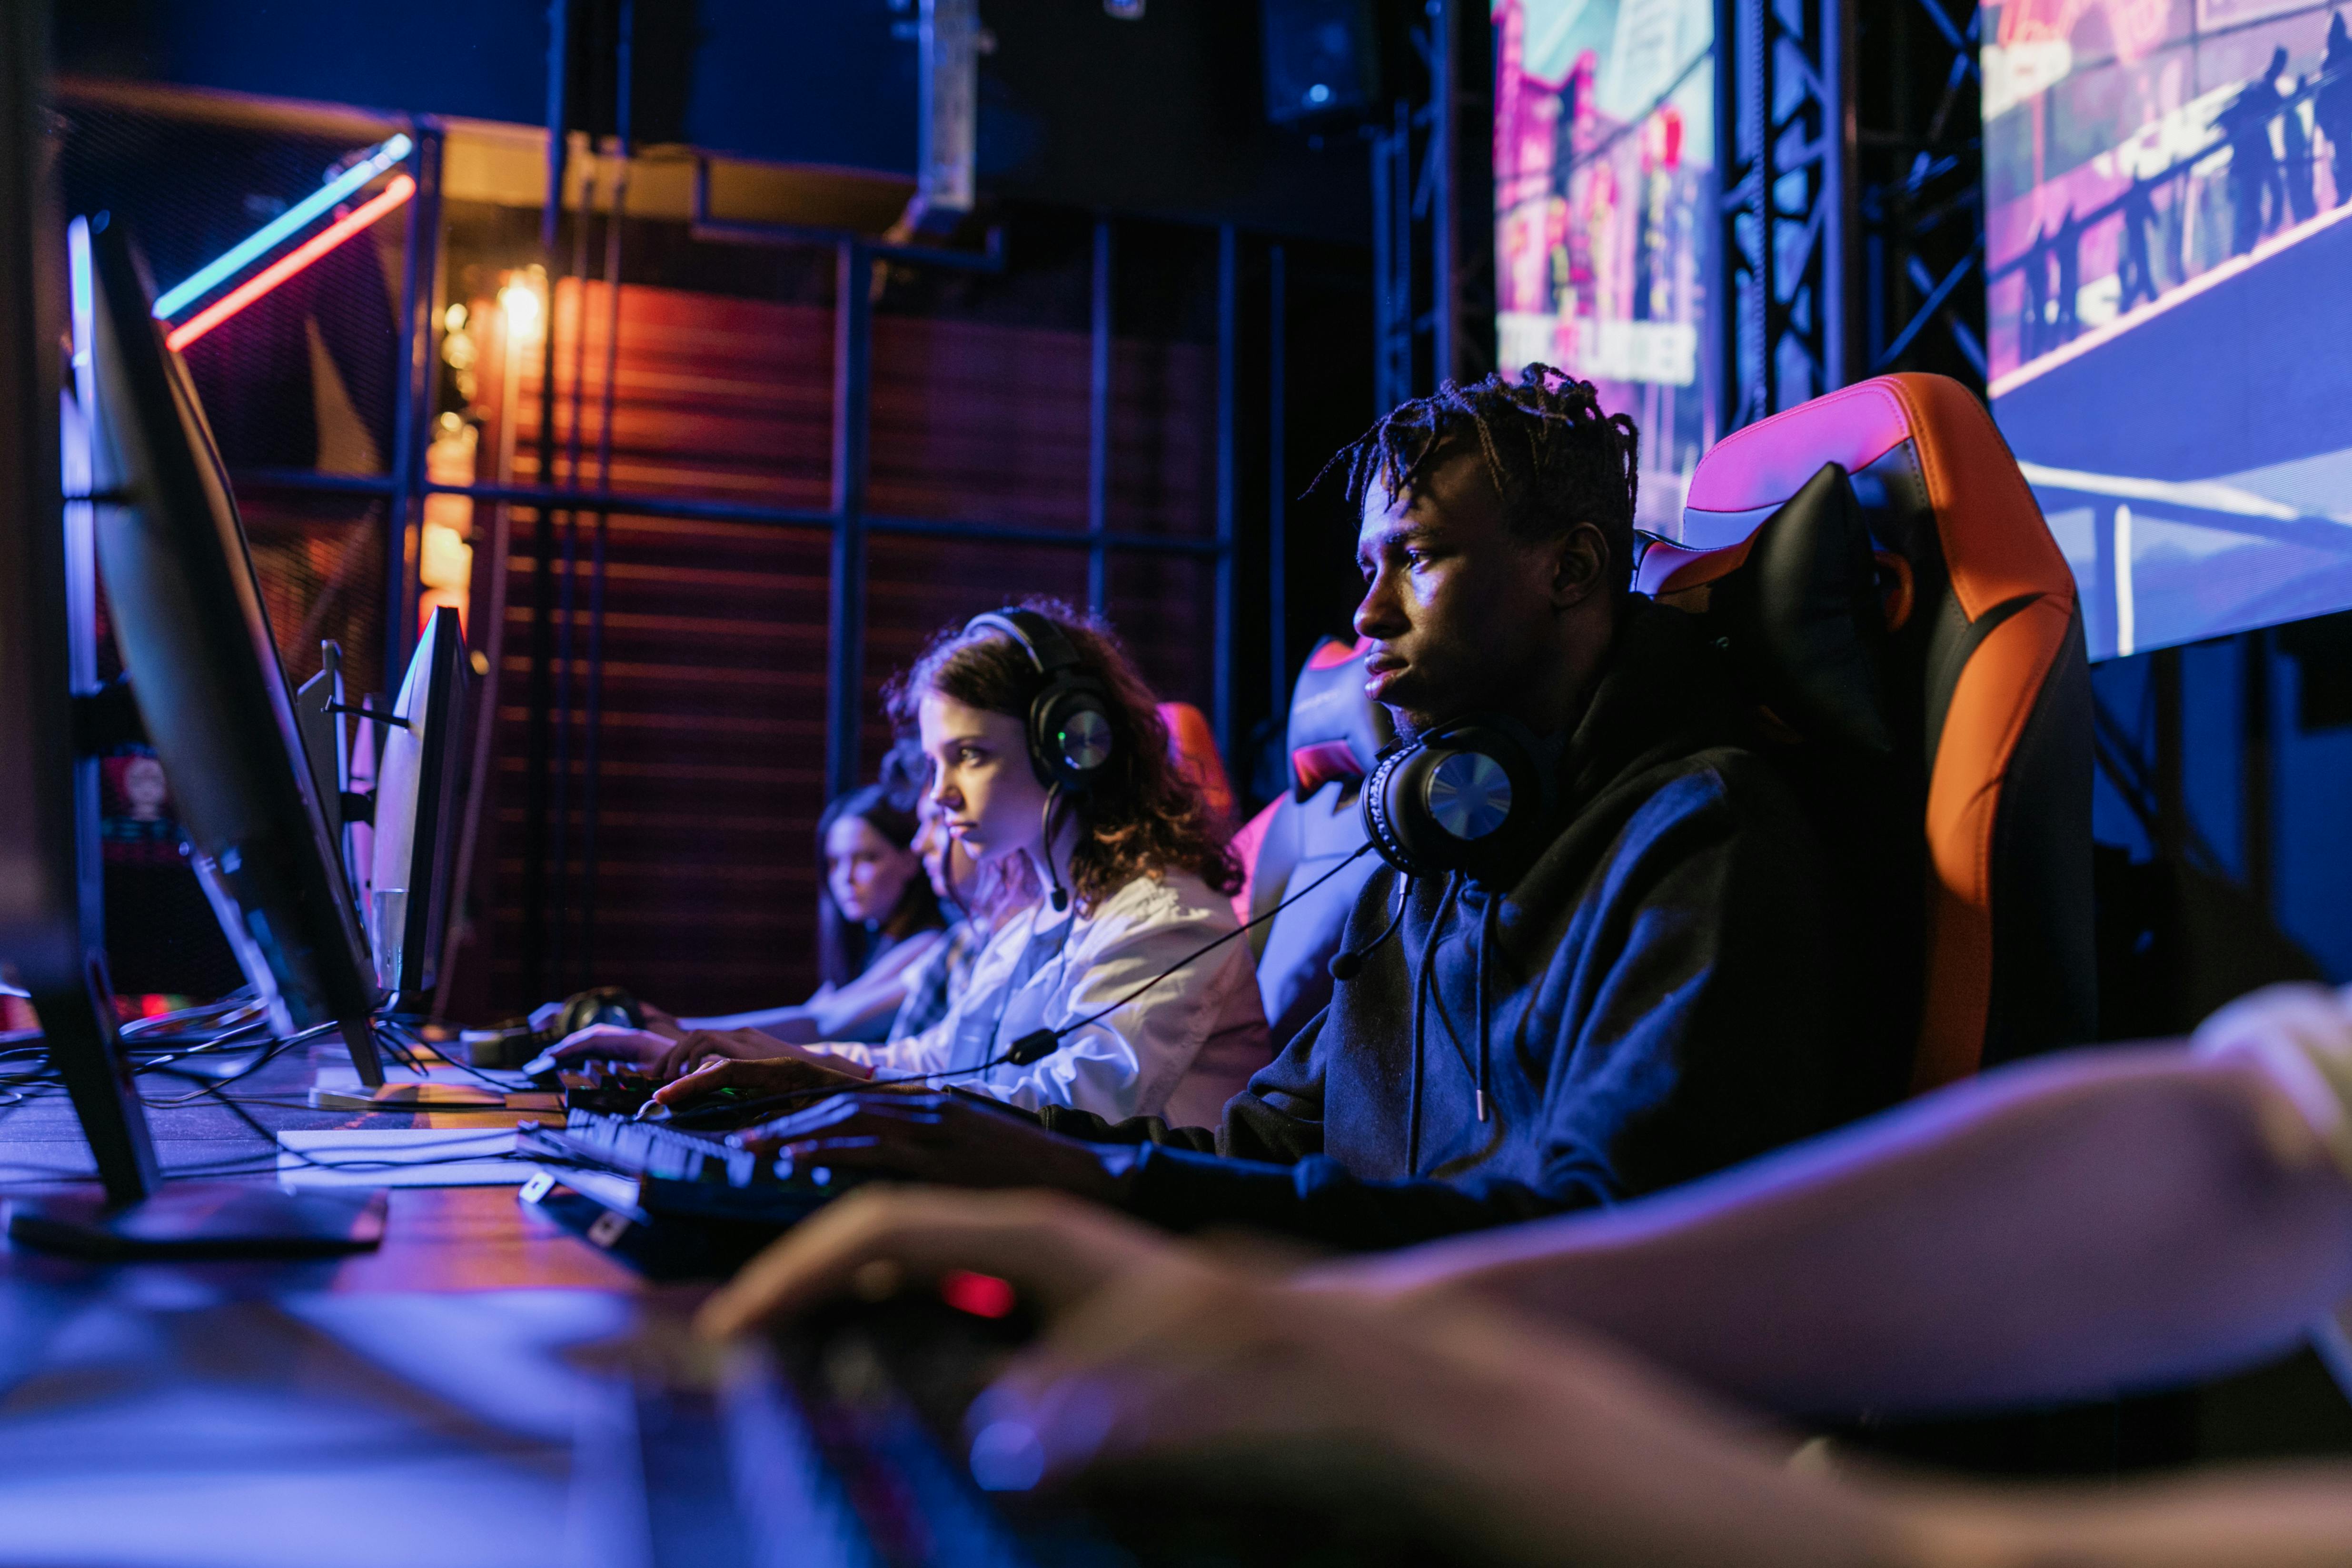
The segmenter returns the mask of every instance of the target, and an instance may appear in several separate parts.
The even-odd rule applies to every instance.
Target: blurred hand
[[[2308,983],[2266,986],[2232,1001],[2204,1019],[2192,1037],[2191,1047],[2200,1056],[2255,1068],[2300,1114],[2302,1128],[2264,1127],[2274,1152],[2293,1163],[2296,1130],[2316,1134],[2347,1173],[2352,1175],[2352,986],[2340,991]]]
[[[1108,1468],[1158,1484],[1282,1500],[1355,1519],[1375,1509],[1470,1560],[1618,1563],[1729,1561],[1786,1565],[1900,1560],[1855,1548],[1889,1544],[1867,1509],[1785,1470],[1784,1455],[1741,1435],[1689,1395],[1581,1337],[1540,1331],[1457,1294],[1400,1301],[1265,1276],[1093,1205],[1057,1194],[867,1191],[847,1195],[777,1243],[703,1307],[698,1327],[713,1337],[750,1331],[852,1289],[862,1295],[960,1268],[1007,1279],[1041,1317],[1041,1333],[973,1406],[968,1418],[972,1473],[984,1485],[1015,1490]]]
[[[1438,1416],[1424,1399],[1403,1406],[1396,1396],[1412,1364],[1431,1358],[1431,1314],[1338,1291],[1307,1291],[1251,1275],[1194,1245],[1179,1243],[1123,1216],[1057,1194],[972,1194],[915,1190],[853,1194],[821,1212],[756,1259],[703,1309],[698,1327],[715,1337],[750,1331],[886,1277],[928,1280],[953,1268],[1005,1278],[1042,1315],[1046,1329],[973,1410],[977,1438],[999,1423],[1017,1423],[1034,1436],[1045,1478],[1065,1478],[1100,1461],[1379,1434]]]
[[[782,1156],[796,1169],[817,1167],[890,1174],[949,1186],[1051,1188],[1105,1202],[1115,1202],[1120,1179],[1131,1163],[1131,1152],[1121,1146],[1095,1145],[1050,1132],[1024,1116],[990,1108],[970,1097],[910,1085],[844,1093],[743,1133],[745,1142],[764,1154]]]

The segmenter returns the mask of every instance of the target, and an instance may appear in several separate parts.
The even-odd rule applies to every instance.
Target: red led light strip
[[[179,352],[257,299],[406,201],[415,194],[415,182],[404,173],[394,176],[383,192],[167,334],[166,344],[173,352]]]

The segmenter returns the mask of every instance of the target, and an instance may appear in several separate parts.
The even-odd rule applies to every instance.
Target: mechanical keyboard
[[[525,1185],[520,1196],[596,1244],[656,1278],[722,1278],[790,1227],[856,1183],[856,1178],[816,1169],[780,1176],[774,1164],[729,1134],[681,1131],[618,1115],[573,1110],[561,1125],[525,1121],[517,1128],[517,1152],[549,1162],[541,1175]]]
[[[627,1116],[572,1108],[561,1128],[525,1121],[519,1129],[519,1147],[527,1152],[544,1152],[561,1158],[580,1160],[623,1174],[669,1182],[714,1183],[739,1189],[782,1182],[773,1173],[773,1161],[765,1161],[730,1135],[675,1130],[662,1123],[635,1121]]]

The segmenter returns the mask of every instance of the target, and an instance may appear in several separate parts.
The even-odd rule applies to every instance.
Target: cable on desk
[[[419,1049],[431,1049],[439,1060],[487,1086],[505,1093],[517,1091],[512,1084],[502,1081],[468,1062],[461,1062],[423,1039],[421,1034],[401,1015],[383,1015],[379,1021],[383,1029]]]
[[[117,1033],[126,1041],[142,1038],[149,1035],[174,1031],[189,1025],[214,1021],[224,1016],[244,1010],[264,1012],[267,1005],[257,997],[250,986],[246,986],[215,1001],[163,1014],[132,1018],[121,1025]]]
[[[207,1095],[215,1095],[227,1085],[250,1076],[296,1046],[331,1031],[337,1026],[331,1022],[302,1030],[275,1042],[251,1063],[218,1080],[205,1082],[197,1089],[183,1095],[159,1100],[142,1098],[144,1104],[152,1109],[167,1109],[193,1103]]]

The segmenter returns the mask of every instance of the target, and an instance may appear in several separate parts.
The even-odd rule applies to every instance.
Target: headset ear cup
[[[1400,830],[1397,809],[1391,800],[1402,767],[1422,751],[1417,745],[1388,752],[1378,763],[1360,792],[1360,808],[1366,835],[1379,858],[1398,872],[1408,877],[1416,876],[1424,868],[1417,864]]]
[[[1475,876],[1508,874],[1531,826],[1548,816],[1549,793],[1525,731],[1506,721],[1471,720],[1447,727],[1382,759],[1363,788],[1361,807],[1367,836],[1382,859],[1406,876],[1460,871]]]
[[[1057,681],[1042,693],[1033,710],[1032,742],[1033,759],[1044,782],[1059,784],[1066,792],[1083,792],[1101,774],[1117,749],[1108,706],[1099,693],[1077,682]]]

